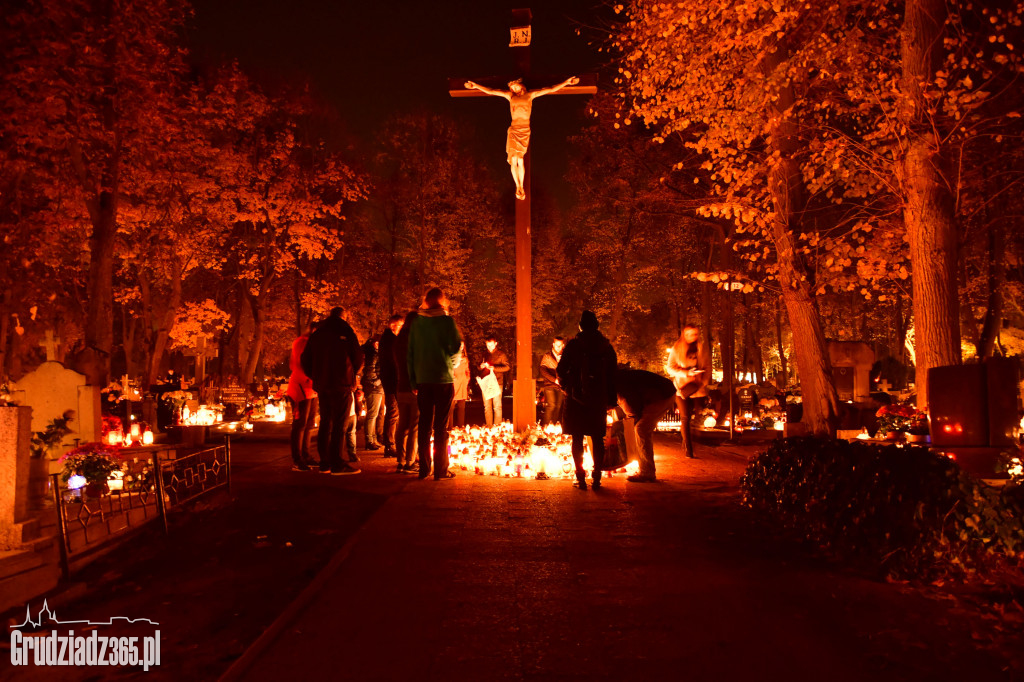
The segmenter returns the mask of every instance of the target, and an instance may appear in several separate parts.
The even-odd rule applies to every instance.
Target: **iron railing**
[[[52,487],[57,517],[58,543],[63,576],[68,577],[72,560],[152,521],[161,520],[164,532],[168,532],[168,512],[214,490],[224,487],[230,491],[230,439],[226,437],[223,445],[188,454],[181,457],[161,458],[159,452],[154,452],[151,458],[137,459],[129,463],[122,481],[123,489],[106,492],[92,490],[88,487],[68,491],[59,479],[60,474],[52,474]]]

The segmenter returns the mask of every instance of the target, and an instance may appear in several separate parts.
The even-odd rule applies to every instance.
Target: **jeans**
[[[565,393],[559,388],[544,388],[543,393],[545,401],[544,416],[544,425],[555,423],[561,423],[562,419],[562,411]]]
[[[385,411],[383,426],[383,433],[382,442],[386,453],[394,453],[396,449],[396,432],[399,421],[399,409],[397,397],[395,393],[384,393],[384,403],[383,407]],[[380,423],[380,417],[378,414],[378,423]]]
[[[444,477],[448,471],[448,438],[447,423],[451,410],[454,392],[454,385],[450,383],[444,384],[422,384],[418,386],[417,400],[419,412],[419,429],[418,438],[419,460],[419,474],[424,477],[430,470],[431,434],[433,438],[433,466],[435,479]]]
[[[345,451],[349,461],[357,461],[357,457],[356,453],[357,447],[357,434],[358,416],[353,414],[348,415],[344,424],[345,442]]]
[[[488,427],[502,423],[502,396],[499,395],[498,397],[484,400],[484,407],[485,423]]]
[[[672,407],[676,400],[676,396],[671,396],[663,400],[648,404],[636,420],[635,425],[636,434],[641,446],[639,456],[639,474],[644,477],[655,478],[653,434],[661,417]]]
[[[315,397],[297,402],[292,400],[292,409],[293,415],[290,438],[292,458],[295,464],[308,464],[313,462],[309,452],[312,434],[318,409],[318,398]]]
[[[317,443],[321,469],[340,470],[342,466],[341,453],[342,444],[354,399],[354,393],[350,391],[319,393],[320,424]]]
[[[410,392],[401,392],[396,395],[399,416],[396,433],[396,453],[398,466],[411,465],[417,456],[417,443],[419,416],[416,396]]]
[[[378,421],[382,425],[383,421],[379,418],[384,398],[384,393],[367,393],[365,396],[366,406],[365,429],[365,440],[367,447],[378,442]]]
[[[585,434],[571,434],[571,450],[575,466],[577,480],[581,482],[585,481],[586,473],[582,465],[585,446]],[[601,481],[601,467],[603,466],[605,449],[604,434],[600,435],[591,435],[594,466],[592,473],[592,478],[595,483]]]
[[[675,399],[681,419],[680,429],[682,440],[682,448],[685,455],[690,458],[694,458],[693,444],[690,427],[691,418],[694,408],[695,399],[691,397],[683,397],[676,394]]]

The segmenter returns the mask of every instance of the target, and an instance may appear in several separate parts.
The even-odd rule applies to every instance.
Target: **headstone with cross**
[[[61,342],[60,338],[54,336],[53,331],[48,329],[45,333],[44,339],[38,343],[41,347],[45,348],[46,354],[46,361],[51,362],[57,361],[57,350]]]
[[[516,377],[513,390],[513,425],[517,431],[522,431],[536,420],[535,391],[532,366],[531,236],[531,206],[529,136],[528,128],[530,111],[527,105],[525,142],[517,130],[523,123],[523,108],[517,109],[517,102],[510,99],[513,124],[509,131],[507,146],[513,177],[517,176],[517,163],[522,164],[516,182],[523,187],[517,189],[516,214],[516,326],[517,330]],[[571,78],[552,76],[532,76],[530,65],[530,45],[532,41],[532,14],[529,9],[513,10],[509,45],[515,57],[517,72],[507,77],[486,77],[469,81],[465,78],[449,78],[449,94],[454,97],[476,97],[509,94],[511,82],[520,78],[526,91],[536,96],[550,94],[593,94],[597,92],[597,74],[580,74]],[[517,157],[513,150],[516,146],[525,153]]]
[[[876,388],[881,391],[887,393],[891,392],[892,386],[887,380],[883,379],[882,381],[878,382]]]

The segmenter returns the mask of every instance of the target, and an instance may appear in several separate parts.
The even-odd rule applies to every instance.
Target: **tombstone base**
[[[32,408],[26,406],[0,407],[0,452],[5,453],[0,465],[0,550],[16,549],[33,537],[26,537],[26,529],[33,527],[34,522],[28,518],[28,496],[30,465],[29,446],[31,435]]]

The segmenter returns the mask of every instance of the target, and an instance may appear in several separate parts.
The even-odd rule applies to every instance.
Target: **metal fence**
[[[176,457],[161,457],[159,452],[154,452],[151,457],[137,458],[128,463],[118,489],[103,492],[91,490],[88,486],[70,491],[60,483],[60,474],[52,474],[52,487],[57,515],[58,542],[62,572],[65,577],[69,575],[71,562],[152,521],[160,519],[166,534],[168,512],[209,492],[223,487],[230,491],[230,440],[226,437],[223,445]]]

